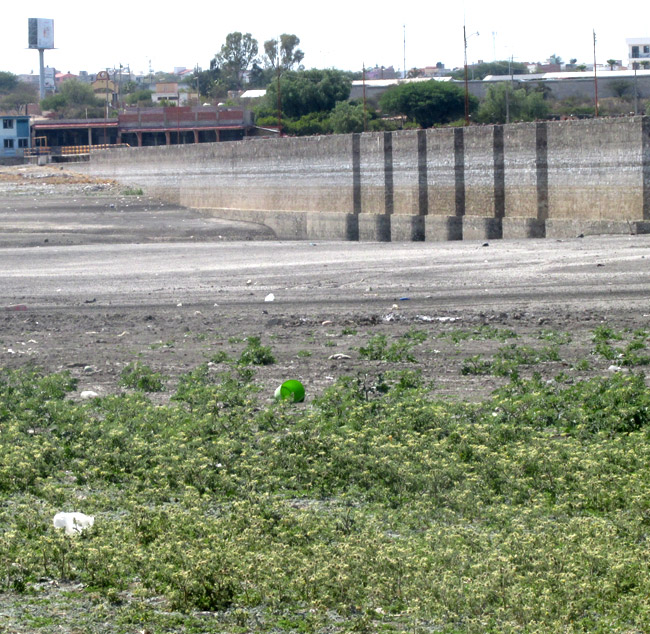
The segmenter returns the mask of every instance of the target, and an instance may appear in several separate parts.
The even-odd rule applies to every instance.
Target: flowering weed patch
[[[646,546],[650,516],[650,398],[642,374],[618,374],[578,381],[559,375],[553,379],[511,377],[508,383],[480,403],[460,403],[435,398],[420,373],[412,370],[343,377],[303,406],[260,399],[252,368],[234,362],[226,371],[206,363],[181,377],[171,400],[162,406],[141,390],[80,402],[69,397],[76,384],[65,374],[43,375],[33,370],[3,371],[0,376],[0,582],[5,607],[23,603],[24,622],[35,632],[71,623],[85,631],[151,631],[442,632],[626,632],[650,630],[650,555]],[[76,536],[54,529],[50,519],[61,510],[93,514],[96,523]],[[499,358],[520,363],[534,355],[524,347],[504,346]],[[46,619],[36,613],[35,600],[54,604]]]

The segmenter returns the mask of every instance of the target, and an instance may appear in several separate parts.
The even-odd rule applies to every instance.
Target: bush
[[[262,346],[260,337],[255,336],[251,336],[246,338],[247,346],[241,354],[237,362],[240,365],[271,365],[275,363],[275,359],[269,346]]]
[[[152,369],[145,365],[135,362],[127,365],[122,371],[120,375],[120,385],[146,392],[159,392],[165,390],[164,383],[165,377],[159,373],[154,372]]]

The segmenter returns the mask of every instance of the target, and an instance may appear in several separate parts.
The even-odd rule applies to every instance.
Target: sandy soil
[[[477,400],[505,381],[500,377],[464,375],[460,372],[472,355],[492,356],[500,347],[513,343],[537,348],[557,344],[561,359],[523,368],[524,374],[539,370],[547,377],[564,371],[578,378],[611,372],[612,361],[593,354],[592,330],[605,323],[618,330],[650,328],[650,236],[605,236],[561,241],[551,240],[386,244],[276,241],[267,228],[252,224],[227,222],[131,193],[117,183],[98,181],[58,168],[0,167],[0,366],[11,367],[33,364],[48,371],[67,370],[79,378],[79,389],[105,394],[119,391],[118,378],[125,364],[138,360],[168,377],[166,393],[156,398],[168,398],[179,374],[222,353],[236,359],[253,334],[272,348],[277,363],[258,369],[257,381],[268,397],[285,378],[298,378],[305,384],[309,400],[346,373],[370,384],[389,369],[420,370],[439,395]],[[417,332],[423,333],[411,351],[418,363],[363,360],[360,350],[374,335],[383,334],[389,343]],[[503,342],[485,336],[483,325],[514,330],[519,337]],[[576,369],[577,362],[588,357],[588,369]],[[473,336],[458,342],[458,334],[473,332]]]

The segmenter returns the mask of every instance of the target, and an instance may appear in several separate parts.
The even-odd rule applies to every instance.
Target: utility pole
[[[365,62],[363,64],[362,75],[363,97],[363,126],[364,132],[367,131],[367,111],[366,90],[366,86],[365,79],[366,75]]]
[[[598,88],[597,72],[596,59],[596,37],[595,30],[593,30],[593,40],[594,62],[594,78],[595,100],[595,117],[599,117],[599,111]]]
[[[278,37],[277,44],[277,57],[276,61],[277,73],[277,109],[278,131],[278,136],[281,137],[282,133],[282,121],[281,98],[281,92],[280,77],[281,73],[280,68],[280,58],[281,54],[280,43],[280,37]]]
[[[638,115],[638,96],[637,75],[638,63],[634,62],[633,64],[634,74],[634,112],[635,116]]]
[[[406,59],[406,38],[405,25],[403,25],[403,78],[407,78]]]
[[[464,23],[463,27],[464,43],[464,72],[465,94],[465,126],[470,126],[469,101],[468,78],[467,48],[467,40],[466,27]],[[480,35],[476,32],[470,35],[470,37],[473,35]]]

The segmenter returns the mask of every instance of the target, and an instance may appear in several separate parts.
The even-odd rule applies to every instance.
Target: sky
[[[3,3],[2,15],[3,33],[0,43],[0,70],[20,74],[39,71],[38,51],[28,49],[28,17],[54,19],[54,50],[45,51],[45,64],[63,72],[97,71],[122,65],[137,73],[170,72],[176,67],[207,68],[230,32],[252,33],[263,52],[263,42],[289,32],[300,37],[305,68],[335,68],[354,71],[379,65],[401,68],[422,67],[442,62],[448,69],[464,65],[463,24],[467,33],[467,57],[469,63],[511,58],[519,62],[542,62],[554,53],[566,61],[576,57],[579,63],[593,63],[593,30],[596,34],[596,53],[599,64],[610,58],[627,61],[626,38],[650,36],[650,4],[638,3],[633,8],[582,1],[546,4],[516,1],[452,0],[446,4],[407,0],[385,4],[335,0],[320,3],[288,0],[281,2],[174,2],[168,4],[118,0],[99,4],[76,0],[32,0]]]

